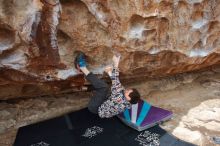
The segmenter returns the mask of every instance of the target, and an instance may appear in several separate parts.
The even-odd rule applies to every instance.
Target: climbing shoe
[[[84,53],[82,52],[78,52],[77,56],[76,57],[74,62],[75,68],[79,70],[80,67],[86,67],[86,57]]]

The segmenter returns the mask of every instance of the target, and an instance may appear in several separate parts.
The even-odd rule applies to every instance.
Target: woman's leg
[[[102,80],[98,78],[97,77],[97,76],[90,72],[87,76],[86,74],[86,79],[91,83],[94,88],[94,94],[90,100],[88,106],[89,111],[96,114],[98,113],[98,107],[106,100],[107,100],[108,97],[107,96],[109,89],[108,85]]]
[[[94,88],[94,94],[90,101],[89,100],[88,108],[91,112],[97,114],[98,112],[98,108],[108,97],[107,98],[108,89],[109,89],[107,84],[102,80],[98,78],[92,73],[87,69],[86,64],[85,54],[83,52],[79,52],[79,53],[75,60],[75,65],[78,70],[80,69],[81,73],[82,71],[86,77],[87,80],[91,83]]]

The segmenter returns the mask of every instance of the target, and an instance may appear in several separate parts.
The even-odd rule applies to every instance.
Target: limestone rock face
[[[6,99],[23,96],[48,94],[52,94],[74,89],[73,87],[81,86],[84,82],[83,77],[79,76],[73,65],[76,50],[81,50],[87,55],[89,62],[89,67],[94,73],[102,74],[105,66],[111,64],[111,59],[115,51],[120,52],[122,56],[120,67],[124,79],[148,77],[152,78],[199,70],[214,65],[218,65],[220,62],[219,50],[220,52],[220,1],[214,0],[140,0],[136,1],[132,0],[59,0],[0,0],[0,99]]]

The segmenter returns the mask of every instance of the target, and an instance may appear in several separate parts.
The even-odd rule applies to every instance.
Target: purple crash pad
[[[158,124],[171,118],[173,114],[172,112],[161,108],[150,105],[150,104],[143,100],[140,100],[137,104],[133,105],[132,105],[131,109],[127,109],[122,113],[118,115],[118,118],[122,120],[125,124],[139,131],[141,131],[151,127]]]

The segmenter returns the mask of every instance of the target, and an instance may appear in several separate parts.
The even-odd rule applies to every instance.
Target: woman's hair
[[[138,102],[140,99],[140,93],[136,90],[138,89],[132,88],[132,91],[129,95],[129,97],[132,99],[129,101],[132,105],[133,104],[139,103]]]

